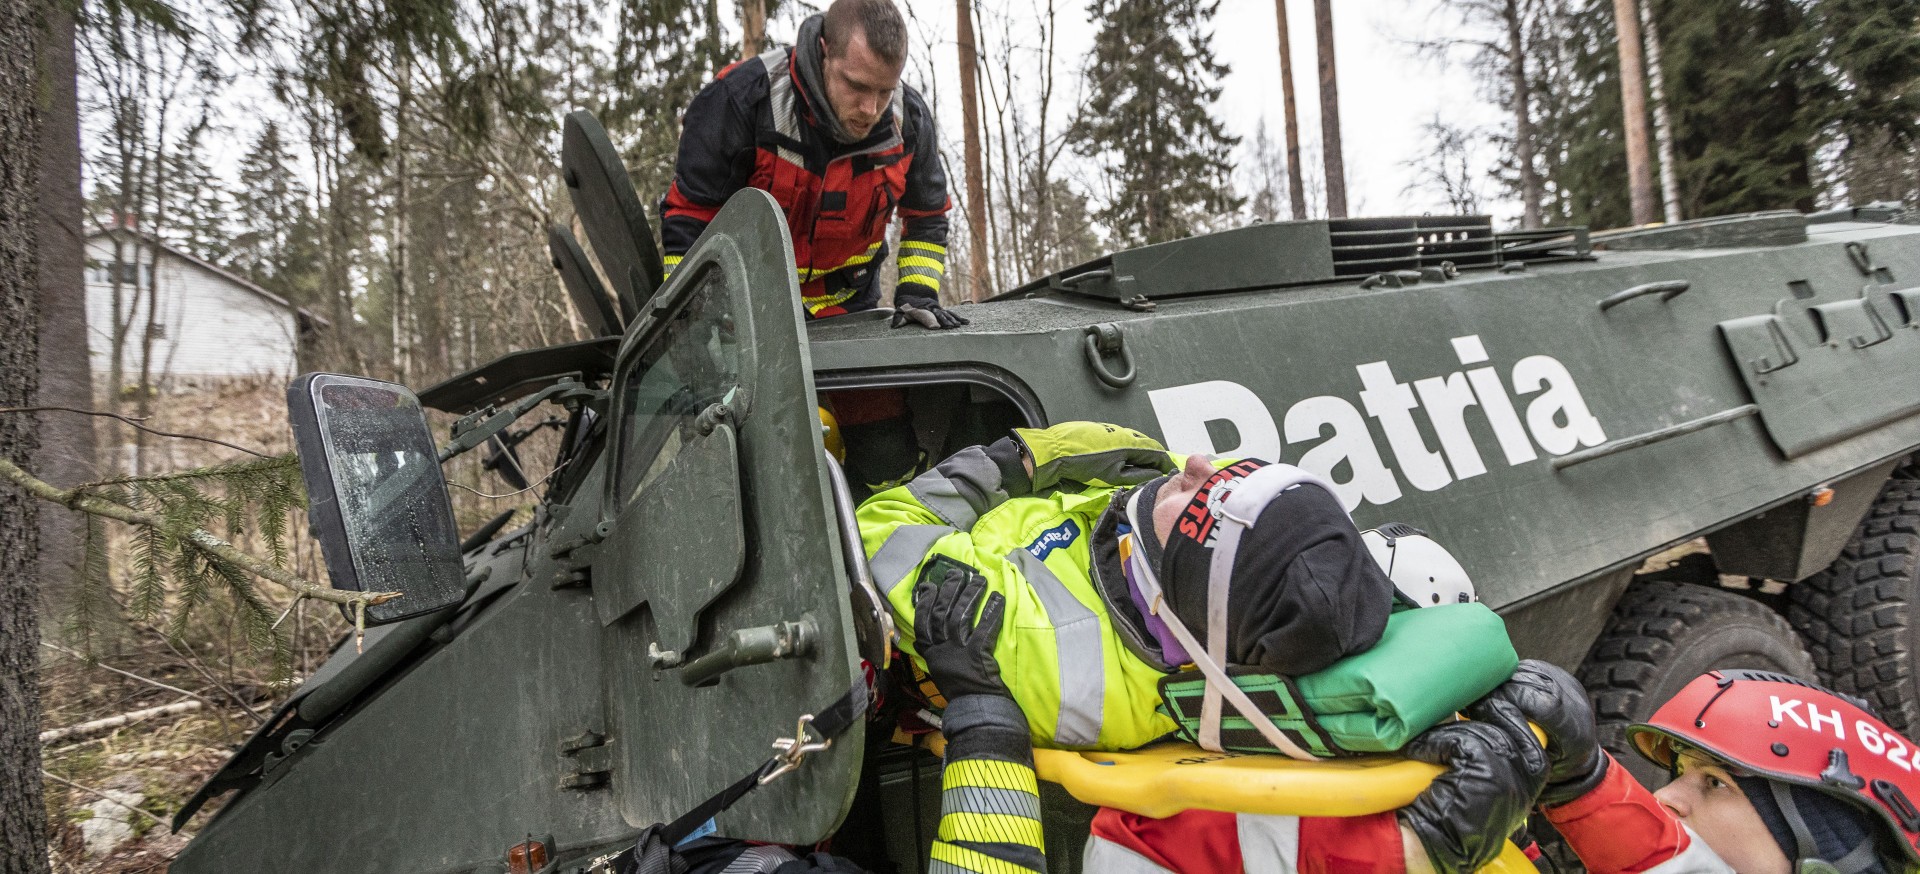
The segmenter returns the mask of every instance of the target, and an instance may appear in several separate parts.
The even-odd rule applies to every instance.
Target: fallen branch
[[[201,700],[194,699],[138,710],[62,728],[39,732],[39,740],[42,745],[75,737],[79,737],[123,727],[133,723],[149,719],[176,715],[199,710],[205,706]]]
[[[171,534],[192,543],[193,547],[260,578],[277,584],[303,597],[345,605],[352,609],[364,610],[365,606],[382,604],[400,597],[400,592],[367,593],[338,590],[310,582],[285,569],[274,566],[236,548],[226,541],[203,529],[175,530],[158,516],[77,489],[63,490],[33,476],[5,457],[0,457],[0,476],[15,483],[32,495],[73,510]]]
[[[82,792],[90,794],[116,805],[137,813],[156,824],[164,824],[158,817],[140,808],[125,803],[103,791],[84,786],[53,774],[43,769],[42,773],[45,778]]]

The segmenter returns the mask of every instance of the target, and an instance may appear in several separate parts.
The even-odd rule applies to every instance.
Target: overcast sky
[[[1340,108],[1351,215],[1415,214],[1444,208],[1444,201],[1424,190],[1406,191],[1415,173],[1406,165],[1428,146],[1421,127],[1439,114],[1451,124],[1491,129],[1502,121],[1499,111],[1481,98],[1472,78],[1461,62],[1447,64],[1420,57],[1410,42],[1446,36],[1458,29],[1457,20],[1436,0],[1337,0],[1333,5]],[[1215,111],[1233,133],[1249,141],[1263,118],[1273,139],[1280,140],[1282,113],[1274,0],[1220,0],[1211,45],[1217,58],[1231,68]],[[1321,136],[1312,0],[1288,0],[1296,88],[1303,148],[1315,149]],[[953,46],[954,7],[950,0],[913,2],[914,17],[936,31],[941,44],[935,51],[943,118],[951,142],[959,143],[956,53]],[[1059,0],[1060,92],[1070,100],[1080,92],[1080,70],[1092,44],[1096,26],[1087,20],[1084,0]],[[984,8],[1037,20],[1046,0],[975,0]],[[1495,200],[1486,207],[1499,216],[1516,210]],[[1483,173],[1494,157],[1483,149],[1476,164]]]

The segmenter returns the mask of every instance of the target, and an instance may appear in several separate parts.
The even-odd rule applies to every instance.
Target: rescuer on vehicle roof
[[[876,308],[881,298],[879,275],[888,252],[887,236],[897,214],[902,222],[892,325],[944,329],[967,324],[969,320],[939,305],[947,252],[949,198],[932,114],[919,93],[901,81],[907,50],[907,28],[892,0],[839,0],[802,23],[795,44],[729,65],[695,97],[685,111],[674,179],[663,201],[661,233],[665,266],[670,273],[730,196],[749,186],[769,192],[783,208],[793,243],[802,303],[811,319]],[[855,459],[849,471],[856,484],[879,490],[911,475],[920,461],[902,391],[894,389],[833,392],[826,397]]]
[[[931,112],[917,91],[901,82],[907,46],[905,24],[891,0],[836,0],[826,11],[805,20],[793,47],[776,49],[728,66],[697,95],[685,111],[674,179],[664,201],[662,233],[666,265],[670,272],[729,197],[746,186],[767,190],[782,206],[792,233],[803,301],[810,316],[821,317],[874,308],[881,298],[877,278],[887,250],[886,236],[897,212],[903,222],[894,326],[910,320],[929,328],[951,328],[967,321],[939,306],[938,297],[945,271],[949,199]]]

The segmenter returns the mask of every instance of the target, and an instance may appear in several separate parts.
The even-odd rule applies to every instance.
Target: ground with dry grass
[[[275,677],[268,654],[251,650],[223,596],[195,608],[185,634],[170,639],[164,619],[135,620],[124,608],[129,587],[126,531],[112,532],[109,551],[115,609],[84,638],[61,615],[46,617],[40,689],[45,714],[42,729],[53,868],[63,874],[163,871],[220,802],[209,803],[179,835],[171,834],[171,817],[228,756],[341,641],[350,627],[332,605],[299,601],[263,583],[259,589],[284,615],[276,629],[291,643],[292,677]],[[204,435],[273,456],[291,449],[282,383],[254,382],[160,393],[145,425],[163,431]],[[158,473],[250,458],[245,453],[207,442],[143,435],[105,418],[99,426],[102,471]],[[449,469],[457,515],[464,531],[499,512],[532,503],[529,493],[491,499],[478,493],[509,491],[490,476],[482,478],[477,459],[462,459]],[[315,582],[326,580],[322,560],[301,519],[292,519],[289,566]],[[545,473],[534,451],[527,452],[530,474]],[[262,545],[243,537],[237,545],[263,555]],[[67,581],[49,581],[56,591],[71,589]],[[121,717],[124,725],[88,725]],[[444,417],[435,426],[444,435]]]

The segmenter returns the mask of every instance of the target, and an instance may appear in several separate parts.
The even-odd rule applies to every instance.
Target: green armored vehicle
[[[933,459],[1020,427],[1082,418],[1135,425],[1180,451],[1281,459],[1328,475],[1361,526],[1405,520],[1430,531],[1462,560],[1522,651],[1578,670],[1610,723],[1637,718],[1710,666],[1808,672],[1869,697],[1895,726],[1920,728],[1915,556],[1920,554],[1920,470],[1905,468],[1920,439],[1920,232],[1888,209],[1756,214],[1602,235],[1579,229],[1501,233],[1483,216],[1270,223],[1113,254],[965,309],[972,325],[953,331],[890,330],[882,312],[805,322],[799,308],[787,228],[766,194],[742,192],[664,283],[638,198],[597,124],[569,118],[562,164],[599,270],[566,232],[554,233],[554,258],[596,340],[516,353],[419,393],[354,378],[309,377],[293,393],[316,517],[336,585],[407,592],[375,612],[363,653],[344,645],[180,812],[178,828],[212,797],[230,796],[177,861],[175,871],[468,871],[581,870],[652,823],[674,820],[763,762],[803,716],[820,714],[885,660],[887,627],[848,524],[854,496],[822,443],[817,393],[884,386],[904,391],[921,448]],[[873,867],[917,870],[938,813],[937,760],[855,720],[841,735],[717,818],[721,835],[798,845],[821,841]],[[513,421],[548,403],[565,415],[563,442],[532,524],[454,536],[420,405],[463,416],[439,456],[491,444],[512,479]],[[1049,796],[1050,864],[1073,871],[1088,810],[1058,793]],[[1703,536],[1711,552],[1641,576],[1645,559]]]

